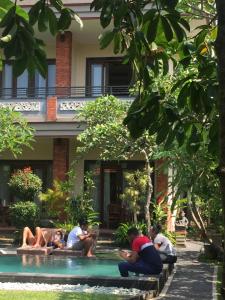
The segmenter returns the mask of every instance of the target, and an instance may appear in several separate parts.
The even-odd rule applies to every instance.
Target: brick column
[[[51,96],[53,97],[49,97],[47,98],[46,115],[46,120],[49,121],[56,121],[57,117],[57,97],[55,97]]]
[[[71,67],[72,61],[72,33],[68,31],[66,31],[66,32],[62,34],[58,34],[56,38],[56,80],[57,94],[60,95],[67,95],[69,91],[65,88],[71,87],[71,71],[72,65]]]
[[[66,175],[67,171],[68,173],[69,163],[69,139],[63,138],[55,138],[53,142],[53,179],[65,180],[67,176]]]
[[[156,178],[156,194],[158,203],[159,203],[163,200],[166,195],[167,197],[168,189],[168,175],[165,171],[163,167],[164,161],[165,160],[161,159],[155,162]]]

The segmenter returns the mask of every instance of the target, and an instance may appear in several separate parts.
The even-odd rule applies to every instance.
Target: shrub
[[[12,221],[13,225],[20,229],[26,226],[33,228],[38,224],[40,212],[38,206],[34,202],[28,201],[20,201],[18,202],[13,204],[9,207],[9,211]]]
[[[69,197],[66,202],[65,211],[67,213],[68,221],[73,224],[75,225],[78,223],[79,219],[86,219],[88,222],[89,226],[94,226],[99,225],[98,219],[99,217],[99,213],[94,210],[93,204],[94,202],[92,197],[93,191],[94,188],[95,190],[95,186],[92,178],[92,174],[90,172],[86,172],[84,177],[85,187],[83,192],[75,197]]]
[[[17,197],[21,200],[26,201],[31,201],[38,195],[42,188],[42,182],[40,178],[32,172],[31,168],[29,167],[27,168],[22,169],[24,170],[18,170],[13,173],[8,184],[9,184],[10,188],[15,195]]]
[[[39,197],[41,201],[45,203],[47,208],[48,216],[49,217],[57,219],[60,219],[61,215],[65,214],[64,213],[65,208],[65,204],[69,198],[69,191],[70,187],[68,181],[53,180],[53,189],[49,188],[45,193],[40,193]]]
[[[138,224],[130,223],[121,223],[119,227],[117,229],[115,233],[115,242],[120,246],[128,246],[129,244],[129,242],[127,238],[127,232],[130,228],[135,227],[142,233],[146,235],[147,233],[147,225],[144,223],[136,223]]]

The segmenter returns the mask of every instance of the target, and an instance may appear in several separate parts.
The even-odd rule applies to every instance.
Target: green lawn
[[[44,300],[81,300],[106,300],[104,299],[110,300],[114,300],[125,299],[124,297],[120,297],[115,295],[111,295],[107,294],[108,295],[94,294],[75,293],[69,292],[44,292],[22,291],[1,291],[0,289],[0,300]]]

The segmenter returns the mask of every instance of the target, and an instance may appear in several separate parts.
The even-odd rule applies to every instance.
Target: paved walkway
[[[192,300],[204,300],[213,299],[213,286],[214,266],[206,263],[202,263],[198,261],[198,256],[200,251],[203,246],[201,242],[187,242],[187,248],[185,248],[178,250],[178,260],[176,264],[175,274],[174,275],[167,291],[165,287],[158,299],[167,300],[185,299]],[[165,292],[165,295],[162,294]]]

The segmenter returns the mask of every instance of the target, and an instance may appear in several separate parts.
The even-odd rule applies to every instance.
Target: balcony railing
[[[31,87],[27,88],[4,88],[0,89],[0,99],[26,99],[30,98],[35,99],[40,98],[44,98],[48,96],[57,96],[63,98],[84,98],[88,97],[91,98],[95,98],[102,95],[107,95],[107,94],[116,96],[121,97],[129,97],[129,86],[125,86],[119,85],[121,86],[96,86],[74,87],[59,87],[39,88],[35,88]]]

